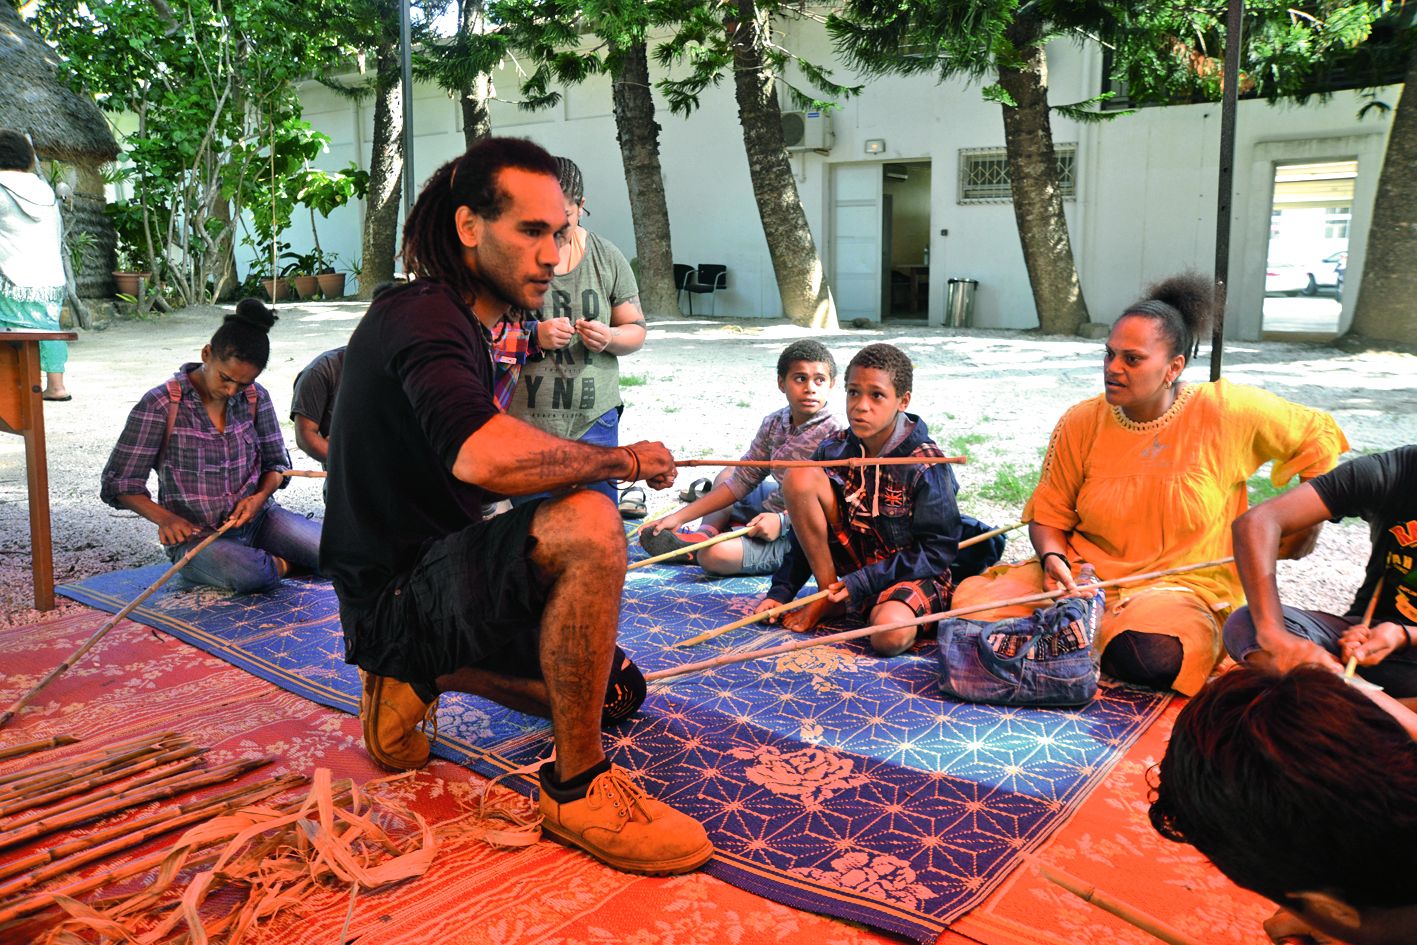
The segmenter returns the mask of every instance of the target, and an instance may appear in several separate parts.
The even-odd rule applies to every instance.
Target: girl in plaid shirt
[[[276,316],[256,299],[246,299],[229,315],[202,351],[200,362],[185,363],[169,381],[150,390],[134,407],[102,473],[101,499],[113,507],[135,511],[158,526],[159,539],[174,562],[208,533],[230,519],[234,526],[194,558],[180,575],[190,583],[211,585],[242,593],[271,588],[293,567],[317,571],[320,524],[283,509],[270,497],[285,481],[281,473],[291,465],[270,396],[255,380],[267,364],[270,348],[268,334]],[[154,502],[147,487],[150,470],[158,473],[158,499]]]

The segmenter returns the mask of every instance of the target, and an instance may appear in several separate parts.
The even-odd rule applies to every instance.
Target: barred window
[[[958,204],[1011,202],[1011,196],[1009,172],[1005,148],[975,148],[959,150],[959,179]],[[1055,144],[1062,195],[1067,200],[1076,199],[1076,143]]]

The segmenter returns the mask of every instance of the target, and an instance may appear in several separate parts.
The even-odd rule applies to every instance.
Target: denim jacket
[[[947,463],[826,468],[840,503],[847,557],[855,561],[858,569],[842,575],[854,608],[864,611],[881,591],[901,581],[943,576],[949,581],[949,571],[957,553],[961,524],[956,504],[957,481]],[[881,456],[943,456],[942,452],[929,437],[925,422],[916,416],[902,412]],[[768,596],[779,601],[791,600],[811,576],[811,567],[794,531],[787,556],[775,575]],[[864,446],[848,427],[824,438],[813,454],[813,459],[840,459],[866,455]],[[840,544],[834,535],[831,544]]]

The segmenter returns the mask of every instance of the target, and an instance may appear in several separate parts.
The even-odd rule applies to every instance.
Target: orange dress
[[[1024,519],[1068,532],[1067,554],[1076,569],[1087,561],[1103,581],[1231,556],[1231,524],[1248,506],[1246,481],[1264,463],[1273,461],[1271,480],[1280,487],[1297,475],[1306,480],[1332,469],[1349,444],[1331,416],[1255,388],[1222,381],[1184,385],[1166,414],[1145,424],[1132,421],[1100,395],[1077,404],[1063,415],[1052,434],[1038,485],[1023,512]],[[1099,652],[1123,629],[1166,634],[1180,638],[1185,656],[1173,688],[1188,695],[1198,691],[1221,656],[1220,628],[1231,610],[1243,603],[1243,592],[1233,564],[1107,590],[1108,608],[1097,637]],[[1000,566],[959,584],[952,605],[959,607],[1036,593],[1042,589],[1042,569],[1036,561]],[[994,620],[1027,612],[1032,607],[997,609],[974,617]]]

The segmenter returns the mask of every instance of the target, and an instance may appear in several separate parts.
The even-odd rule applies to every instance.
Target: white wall
[[[858,78],[841,65],[835,77],[846,84],[865,82],[863,94],[843,102],[833,117],[834,143],[829,153],[793,152],[791,159],[803,204],[828,273],[831,164],[931,160],[930,321],[942,323],[946,278],[979,279],[973,323],[978,327],[1029,328],[1037,321],[1010,203],[961,205],[957,201],[959,148],[1003,147],[1001,107],[983,100],[976,84],[911,77]],[[1151,281],[1190,267],[1208,273],[1213,265],[1220,106],[1209,104],[1143,110],[1102,124],[1080,125],[1054,114],[1054,141],[1077,143],[1078,197],[1065,205],[1077,263],[1093,320],[1108,322]],[[717,312],[737,316],[778,316],[781,308],[749,180],[731,80],[705,91],[700,109],[686,119],[674,116],[656,95],[662,159],[675,261],[728,265],[730,290],[717,294]],[[1241,102],[1237,123],[1229,334],[1250,339],[1259,333],[1273,163],[1355,156],[1359,161],[1348,272],[1358,279],[1389,120],[1380,114],[1358,121],[1359,96],[1345,93],[1301,106]],[[493,102],[494,131],[531,137],[553,152],[575,158],[586,178],[590,226],[635,256],[632,222],[614,126],[609,79],[602,77],[567,91],[560,106],[529,114],[504,101]],[[303,90],[307,119],[334,139],[321,165],[335,169],[355,155],[367,167],[373,104],[354,106],[313,83]],[[459,108],[444,92],[421,86],[415,96],[415,162],[418,181],[463,149]],[[1081,101],[1098,92],[1102,57],[1096,47],[1060,41],[1049,47],[1050,97],[1055,105]],[[348,258],[358,255],[361,208],[348,208],[320,223],[321,242]],[[829,38],[817,23],[797,23],[784,28],[780,41],[817,62],[831,61]],[[516,100],[517,80],[508,67],[494,79],[501,98]],[[867,156],[864,141],[879,138],[887,143],[884,152]],[[301,249],[305,236],[299,221],[288,237]],[[1345,292],[1344,328],[1357,292]]]

